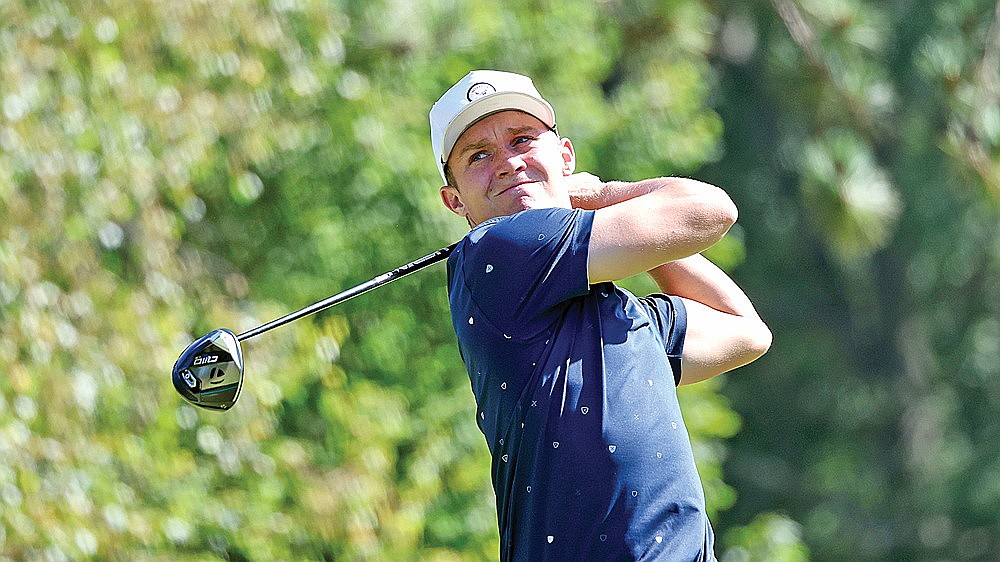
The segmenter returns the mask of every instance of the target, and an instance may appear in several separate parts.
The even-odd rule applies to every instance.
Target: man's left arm
[[[700,254],[673,261],[650,270],[649,274],[664,293],[682,297],[687,311],[687,331],[682,355],[681,384],[699,382],[747,364],[762,356],[770,347],[772,339],[771,332],[759,316],[747,295],[728,275]]]

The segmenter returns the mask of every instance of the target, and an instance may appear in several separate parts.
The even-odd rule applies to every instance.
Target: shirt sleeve
[[[488,221],[475,229],[468,236],[461,276],[476,304],[495,328],[507,334],[517,333],[522,337],[529,337],[547,327],[561,311],[561,305],[574,297],[587,294],[589,290],[587,263],[593,212],[579,209],[550,208],[525,211],[493,221]]]
[[[661,335],[676,384],[680,384],[681,374],[681,359],[685,340],[687,324],[686,309],[682,299],[676,296],[660,294],[653,294],[639,299],[649,314],[651,319]]]

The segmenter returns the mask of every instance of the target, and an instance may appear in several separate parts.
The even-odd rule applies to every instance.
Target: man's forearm
[[[688,321],[681,368],[681,384],[694,383],[734,369],[756,360],[771,347],[772,333],[760,318],[747,296],[725,273],[701,255],[694,255],[653,268],[649,273],[663,292],[684,298]]]
[[[664,187],[673,182],[686,180],[668,177],[648,179],[634,182],[618,181],[603,181],[590,174],[577,174],[578,180],[572,187],[570,191],[573,207],[592,210],[602,208],[635,198],[647,194]]]
[[[750,300],[740,287],[723,271],[700,254],[696,254],[687,258],[673,261],[662,265],[649,271],[649,275],[664,293],[678,296],[699,302],[724,313],[751,318],[760,318]]]

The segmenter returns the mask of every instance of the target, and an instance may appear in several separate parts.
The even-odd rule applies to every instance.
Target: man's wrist
[[[593,210],[613,205],[651,193],[667,183],[661,178],[635,182],[621,181],[612,181],[602,182],[599,188],[587,202]]]

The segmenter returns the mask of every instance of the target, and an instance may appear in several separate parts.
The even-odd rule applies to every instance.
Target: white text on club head
[[[219,359],[219,355],[207,355],[195,358],[192,365],[196,366],[209,364],[217,362]]]

